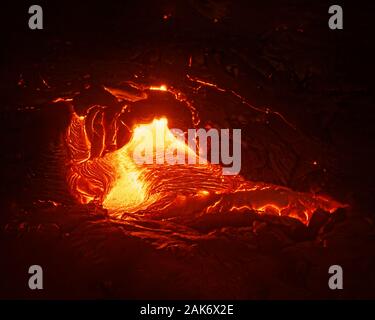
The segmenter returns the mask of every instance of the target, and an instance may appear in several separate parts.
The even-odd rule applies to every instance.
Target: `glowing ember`
[[[195,213],[202,214],[251,210],[261,213],[292,216],[306,223],[317,208],[332,212],[343,205],[329,198],[305,193],[295,192],[287,188],[270,184],[247,181],[241,176],[224,176],[220,165],[208,163],[188,164],[173,164],[169,161],[156,161],[152,164],[136,164],[133,155],[135,150],[141,146],[152,145],[154,159],[162,157],[174,157],[176,152],[199,157],[183,140],[179,139],[169,130],[167,118],[155,119],[147,124],[139,124],[132,128],[128,127],[121,118],[124,108],[114,116],[110,122],[106,121],[101,106],[92,106],[83,117],[74,112],[65,137],[70,157],[67,179],[71,192],[80,203],[88,203],[92,201],[101,205],[108,210],[112,217],[121,218],[128,213],[172,215]],[[125,127],[130,131],[131,137],[124,145],[118,143],[120,127]],[[177,100],[180,94],[164,86],[150,86],[147,90],[167,91],[173,93]],[[165,148],[175,150],[170,155],[158,154],[158,143],[162,143]],[[106,87],[111,93],[116,93],[116,97],[125,96],[120,92]],[[145,132],[152,132],[151,136]],[[192,117],[197,115],[192,113]]]

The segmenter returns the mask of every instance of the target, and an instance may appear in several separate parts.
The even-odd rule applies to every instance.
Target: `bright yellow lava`
[[[155,165],[161,166],[176,163],[183,164],[187,156],[196,156],[195,152],[188,147],[184,142],[182,137],[179,138],[170,131],[168,127],[168,122],[165,117],[160,119],[154,119],[151,123],[139,125],[134,128],[132,137],[128,144],[124,146],[110,155],[110,161],[114,167],[116,176],[114,185],[103,201],[103,207],[113,211],[119,209],[131,212],[139,210],[146,207],[157,200],[157,194],[149,195],[150,183],[144,179],[144,172],[147,167],[156,169]]]

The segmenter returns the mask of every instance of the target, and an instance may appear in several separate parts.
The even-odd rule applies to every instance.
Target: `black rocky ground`
[[[7,275],[2,280],[2,298],[110,298],[143,299],[302,299],[374,298],[373,291],[375,280],[373,276],[374,260],[371,253],[375,248],[375,235],[373,221],[362,217],[350,217],[343,209],[330,216],[322,212],[315,214],[308,227],[290,218],[259,216],[251,213],[212,215],[201,217],[192,216],[164,221],[139,218],[121,222],[110,220],[103,211],[85,206],[59,207],[44,203],[26,213],[15,210],[16,219],[2,228],[1,251],[5,258],[2,262],[2,272]],[[38,263],[44,267],[44,290],[36,292],[27,289],[27,266]],[[328,267],[336,263],[344,268],[344,290],[334,292],[328,288]]]

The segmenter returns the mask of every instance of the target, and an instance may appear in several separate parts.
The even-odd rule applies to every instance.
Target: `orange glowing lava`
[[[119,146],[118,133],[120,126],[127,126],[119,117],[124,110],[115,115],[111,121],[105,120],[101,106],[94,106],[83,117],[73,112],[66,134],[66,141],[70,160],[68,164],[67,179],[71,193],[81,203],[95,202],[105,207],[113,218],[125,217],[127,213],[154,214],[169,216],[181,214],[204,214],[237,212],[248,210],[277,215],[287,215],[306,223],[317,208],[332,212],[343,205],[329,198],[306,193],[296,192],[284,187],[270,184],[248,181],[241,176],[223,176],[221,166],[209,163],[201,164],[170,164],[165,161],[156,161],[152,164],[136,164],[133,155],[134,151],[142,145],[153,144],[153,158],[174,157],[176,153],[180,152],[198,157],[196,150],[191,149],[171,132],[166,118],[154,119],[151,123],[139,124],[130,129],[131,137],[126,144]],[[155,140],[175,152],[168,154],[159,154]],[[163,85],[156,87],[149,87],[148,90],[168,91],[167,87]],[[177,98],[179,94],[172,92]]]

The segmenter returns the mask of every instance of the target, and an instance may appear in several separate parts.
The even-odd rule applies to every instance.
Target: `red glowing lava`
[[[66,134],[66,142],[69,153],[67,179],[71,193],[81,203],[95,202],[106,208],[111,216],[117,218],[125,217],[127,213],[170,215],[193,213],[204,214],[232,212],[247,210],[270,214],[291,216],[307,223],[315,210],[320,209],[331,212],[344,205],[327,197],[293,191],[285,187],[245,180],[242,176],[223,176],[221,166],[209,163],[203,164],[169,164],[165,162],[160,164],[136,164],[132,156],[133,152],[138,145],[151,143],[143,133],[148,129],[154,137],[162,131],[163,144],[198,157],[197,153],[175,137],[168,128],[168,120],[164,118],[157,118],[147,123],[137,124],[130,127],[122,118],[127,106],[126,104],[108,120],[105,116],[103,106],[92,106],[80,117],[74,110]],[[199,124],[199,117],[193,105],[179,92],[163,85],[157,86],[142,87],[142,95],[135,97],[114,88],[104,88],[120,100],[128,100],[133,101],[147,99],[149,91],[158,91],[172,94],[174,98],[185,103],[191,114],[193,125]],[[124,143],[120,143],[121,136],[120,132],[125,129],[130,133],[130,138]]]

